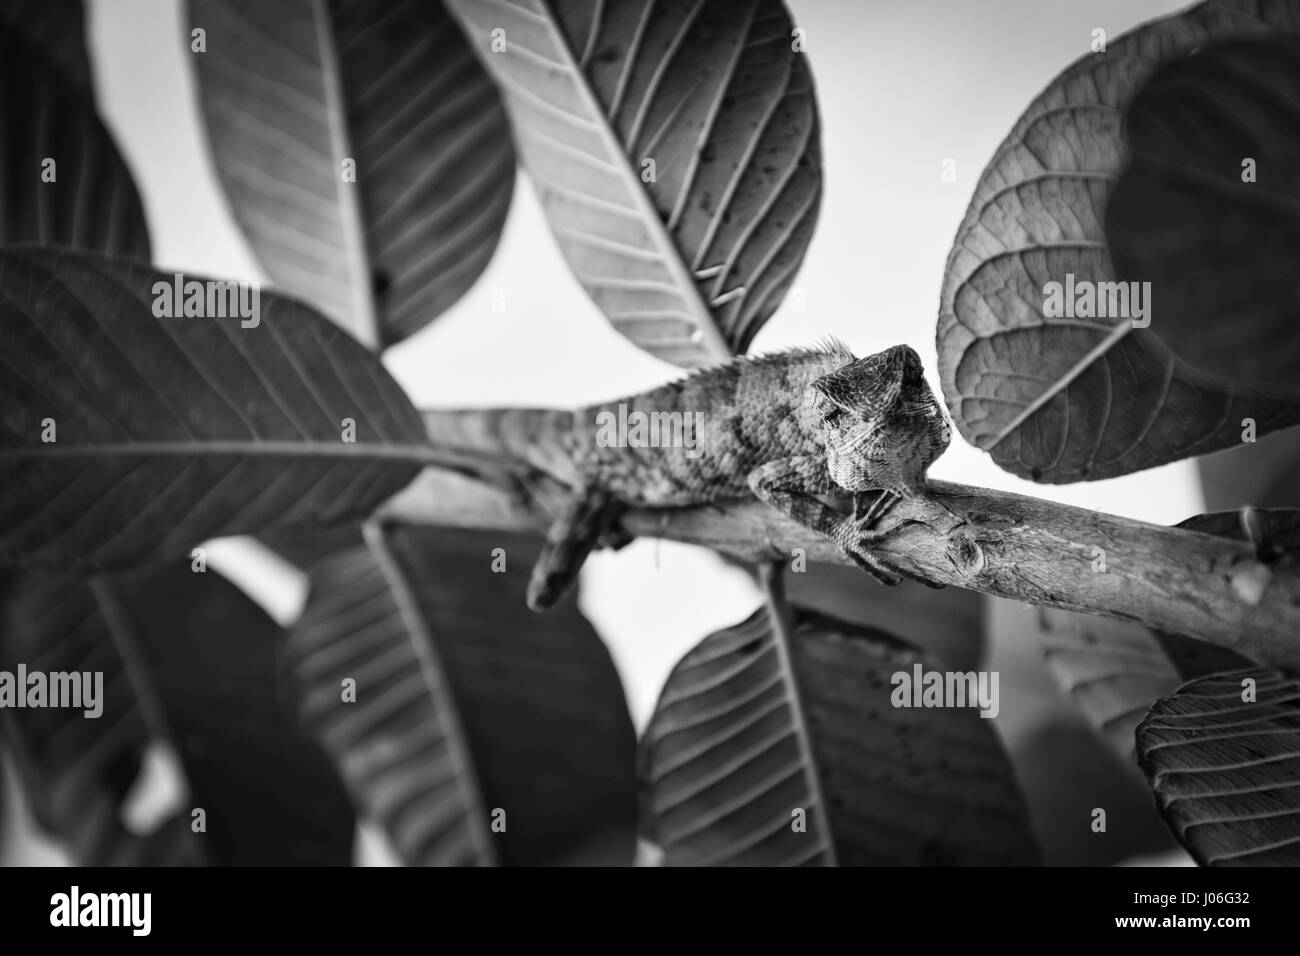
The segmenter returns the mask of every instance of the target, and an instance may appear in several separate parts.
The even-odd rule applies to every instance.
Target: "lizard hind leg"
[[[615,526],[624,506],[610,495],[588,487],[580,490],[551,525],[541,552],[533,568],[527,589],[526,600],[530,609],[539,612],[549,609],[571,587],[588,555],[602,538],[616,539],[619,534]]]

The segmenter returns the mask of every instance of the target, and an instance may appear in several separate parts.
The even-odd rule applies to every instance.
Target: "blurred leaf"
[[[1272,583],[1274,567],[1284,567],[1293,570],[1300,564],[1300,509],[1263,509],[1245,508],[1234,511],[1198,515],[1179,523],[1178,527],[1203,533],[1217,535],[1237,541],[1254,542],[1257,560],[1237,562],[1227,573],[1234,590],[1252,606]],[[1246,529],[1247,522],[1253,527],[1249,534]]]
[[[817,218],[822,184],[817,107],[805,53],[793,50],[791,18],[780,0],[704,0],[681,10],[649,0],[612,4],[546,4],[541,0],[447,1],[504,91],[522,153],[562,250],[576,276],[615,327],[644,350],[682,366],[700,366],[743,352],[782,300],[802,260]]]
[[[1300,865],[1300,791],[1295,770],[1300,759],[1300,679],[1290,672],[1261,668],[1249,668],[1204,678],[1185,685],[1177,693],[1158,702],[1138,730],[1138,756],[1153,788],[1158,805],[1177,838],[1202,865],[1219,866]],[[1247,700],[1246,680],[1254,681],[1255,700]]]
[[[1300,430],[1289,429],[1260,437],[1257,442],[1240,444],[1221,452],[1198,459],[1197,463],[1207,508],[1213,511],[1232,510],[1244,505],[1251,505],[1261,508],[1280,508],[1300,506]]]
[[[1250,658],[1223,647],[1183,636],[1153,631],[1139,624],[1051,608],[1040,608],[1040,631],[1046,663],[1059,684],[1128,766],[1132,766],[1136,728],[1157,698],[1170,694],[1189,679],[1253,664]]]
[[[1244,654],[1216,644],[1154,629],[1153,634],[1174,668],[1181,682],[1207,675],[1254,665],[1256,661]]]
[[[85,41],[85,14],[81,0],[6,0],[0,7],[0,19],[4,26],[44,55],[85,98],[89,102],[94,102],[92,74]]]
[[[334,526],[322,526],[310,523],[283,527],[258,535],[258,540],[287,561],[300,569],[305,570],[322,557],[363,543],[362,530],[358,523],[351,522]]]
[[[279,629],[259,607],[216,572],[193,573],[188,563],[88,579],[70,574],[9,574],[0,602],[0,667],[13,673],[21,662],[31,672],[101,672],[103,714],[88,719],[80,709],[7,709],[0,712],[29,800],[43,828],[64,841],[79,865],[215,862],[225,865],[346,864],[350,861],[354,821],[346,796],[323,753],[286,722],[277,684],[275,639]],[[179,754],[188,786],[188,801],[152,835],[131,834],[121,822],[122,807],[150,742],[167,742]],[[191,833],[191,808],[205,810],[207,832]]]
[[[1300,272],[1295,267],[1300,258],[1300,46],[1266,39],[1233,41],[1199,51],[1160,70],[1138,94],[1127,114],[1125,129],[1131,157],[1107,205],[1106,232],[1116,271],[1123,280],[1150,282],[1158,311],[1159,338],[1181,359],[1195,367],[1235,381],[1296,392],[1300,385]],[[1256,164],[1250,183],[1243,181],[1245,158]]]
[[[891,703],[891,675],[920,663],[928,670],[943,670],[943,665],[885,633],[796,608],[792,628],[778,627],[765,607],[740,624],[707,637],[682,659],[669,677],[642,741],[641,762],[649,834],[665,851],[668,865],[1026,864],[1038,860],[1024,801],[992,724],[975,709],[895,708]],[[806,832],[796,831],[798,809],[806,812]]]
[[[189,23],[207,30],[207,53],[193,54],[201,108],[217,170],[236,217],[272,280],[316,306],[367,345],[389,346],[423,327],[456,302],[485,270],[500,237],[513,190],[515,161],[508,122],[497,92],[441,3],[424,0],[364,0],[326,4],[304,0],[189,0]],[[344,160],[355,160],[355,181],[343,181]]]
[[[1044,657],[1052,674],[1088,720],[1129,767],[1133,764],[1135,730],[1153,703],[1160,697],[1171,693],[1183,682],[1153,633],[1139,624],[1049,608],[1039,608],[1040,631]]]
[[[528,612],[523,598],[529,568],[540,550],[537,538],[513,534],[399,527],[366,532],[371,545],[331,555],[312,567],[308,607],[287,638],[285,658],[304,721],[339,765],[357,803],[384,826],[401,860],[412,865],[475,864],[531,865],[564,862],[630,863],[635,839],[635,737],[621,684],[606,649],[571,599],[543,617]],[[492,571],[497,548],[503,549],[506,571]],[[347,679],[355,681],[355,701],[344,700]],[[504,821],[504,832],[493,830],[494,819]]]
[[[1300,551],[1300,509],[1292,508],[1264,509],[1252,509],[1259,522],[1266,550],[1276,558]],[[1249,540],[1242,524],[1242,516],[1240,510],[1230,510],[1197,515],[1178,523],[1177,527],[1208,534],[1213,534],[1237,541]]]
[[[16,674],[19,663],[43,672],[102,673],[102,716],[89,720],[82,711],[49,708],[0,710],[0,714],[27,803],[41,829],[62,842],[74,861],[81,865],[171,865],[207,863],[205,847],[189,827],[188,814],[171,816],[151,835],[134,834],[123,824],[121,808],[140,770],[150,741],[165,734],[162,715],[152,688],[128,668],[127,655],[139,656],[138,644],[125,645],[132,636],[123,627],[115,635],[99,601],[106,594],[117,610],[121,599],[111,585],[97,593],[84,578],[47,573],[19,574],[6,574],[0,600],[4,628],[0,632],[0,669]]]
[[[1058,76],[1029,106],[982,175],[949,256],[941,298],[938,338],[941,383],[954,419],[966,440],[990,453],[1000,467],[1032,480],[1057,483],[1113,477],[1226,447],[1239,442],[1243,417],[1255,418],[1260,434],[1300,421],[1300,404],[1290,395],[1237,386],[1188,367],[1159,338],[1178,319],[1155,289],[1151,328],[1133,329],[1128,318],[1046,318],[1044,288],[1047,282],[1115,281],[1102,218],[1112,184],[1127,162],[1121,124],[1137,90],[1158,70],[1214,40],[1264,34],[1272,27],[1290,36],[1300,35],[1300,8],[1290,3],[1220,0],[1146,25],[1110,43],[1106,52],[1086,55]]]
[[[65,245],[149,260],[150,249],[143,207],[128,170],[111,137],[97,117],[87,91],[79,88],[38,51],[5,26],[0,28],[0,156],[5,157],[0,166],[0,245],[27,242]]]
[[[984,615],[985,597],[977,592],[954,587],[937,590],[908,580],[888,589],[876,587],[866,580],[857,567],[809,562],[805,572],[786,574],[785,585],[789,600],[795,605],[816,611],[843,622],[889,633],[907,633],[912,644],[956,670],[971,670],[980,666],[985,646]]]
[[[0,252],[0,361],[7,367],[0,388],[0,563],[105,568],[140,560],[154,553],[180,554],[207,537],[268,529],[305,520],[333,523],[362,516],[413,478],[428,455],[419,415],[377,358],[309,308],[283,297],[262,293],[259,324],[246,329],[239,318],[154,318],[151,303],[153,283],[173,279],[138,264],[74,252],[15,247]],[[42,441],[48,418],[57,424],[57,442]],[[344,418],[355,420],[355,442],[344,442]]]
[[[1180,853],[1178,846],[1155,808],[1149,786],[1133,756],[1133,741],[1130,735],[1127,759],[1118,758],[1111,745],[1072,714],[1039,711],[1024,736],[1007,744],[1030,810],[1045,866],[1109,866],[1131,864],[1136,859]],[[1106,811],[1106,829],[1103,835],[1091,829],[1097,807]],[[1003,671],[1002,692],[1007,700],[1015,690]]]

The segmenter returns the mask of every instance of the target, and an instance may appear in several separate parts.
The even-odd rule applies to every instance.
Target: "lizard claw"
[[[868,546],[871,542],[880,541],[907,523],[917,523],[919,519],[906,519],[893,528],[883,531],[876,527],[882,517],[898,503],[900,496],[891,491],[883,491],[874,497],[866,508],[862,508],[862,496],[855,495],[852,515],[845,517],[836,532],[835,538],[841,549],[859,568],[866,571],[883,584],[894,587],[904,579],[915,581],[934,589],[942,589],[945,585],[933,582],[888,562],[873,552]]]
[[[841,550],[861,569],[868,572],[878,581],[887,586],[896,586],[906,579],[936,590],[946,588],[945,584],[931,581],[884,560],[859,543],[846,546],[841,543]]]
[[[867,549],[860,547],[842,547],[843,552],[861,569],[872,575],[881,584],[892,587],[900,584],[903,576],[902,572],[878,558]]]

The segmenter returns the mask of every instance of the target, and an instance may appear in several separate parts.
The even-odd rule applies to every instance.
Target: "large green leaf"
[[[762,608],[740,625],[710,635],[685,656],[670,675],[642,741],[641,758],[648,836],[664,849],[668,865],[1025,864],[1038,859],[1023,798],[992,725],[974,709],[893,707],[891,676],[920,664],[927,670],[943,670],[943,665],[887,634],[795,608],[792,627]]]
[[[257,326],[245,328],[240,317],[154,317],[153,283],[173,280],[140,264],[63,250],[17,247],[0,251],[0,474],[0,563],[102,568],[134,562],[156,553],[182,554],[207,537],[264,530],[303,520],[338,522],[363,515],[410,480],[429,457],[418,412],[374,356],[321,316],[288,298],[262,293]],[[57,441],[45,442],[49,419],[55,423]]]
[[[79,89],[76,80],[58,69],[45,54],[6,26],[0,26],[0,157],[0,244],[35,242],[73,246],[111,254],[149,259],[150,248],[142,205],[130,175],[112,139],[96,115],[87,89]],[[48,41],[61,58],[72,57],[71,46],[39,29],[32,42]]]
[[[1159,71],[1137,96],[1125,117],[1130,159],[1106,207],[1106,233],[1117,274],[1124,280],[1149,281],[1159,307],[1157,333],[1173,352],[1192,366],[1240,382],[1300,392],[1300,272],[1295,267],[1300,258],[1300,45],[1269,39],[1237,40],[1204,49]]]
[[[1300,7],[1280,0],[1220,0],[1147,25],[1111,42],[1105,53],[1088,54],[1060,74],[1029,106],[984,171],[954,242],[942,288],[938,332],[940,380],[955,422],[968,441],[989,452],[1000,466],[1024,478],[1055,483],[1111,477],[1227,447],[1240,440],[1242,418],[1254,417],[1261,433],[1300,421],[1300,404],[1292,396],[1234,384],[1191,368],[1161,340],[1161,330],[1182,319],[1166,309],[1159,290],[1152,289],[1151,327],[1139,329],[1123,318],[1048,318],[1043,311],[1048,282],[1117,280],[1106,243],[1104,216],[1110,192],[1128,157],[1121,123],[1137,91],[1157,71],[1216,39],[1265,34],[1270,28],[1291,36],[1300,35]]]
[[[822,184],[817,106],[805,53],[793,37],[790,17],[780,0],[704,0],[680,7],[654,0],[600,4],[549,4],[545,0],[447,1],[504,91],[522,154],[556,237],[576,276],[616,329],[645,350],[685,367],[708,364],[744,350],[781,301],[803,259],[817,216]]]
[[[399,527],[367,530],[370,546],[332,554],[311,568],[308,607],[286,641],[285,662],[297,694],[302,719],[338,764],[357,803],[382,824],[400,858],[410,865],[522,865],[565,862],[631,862],[635,828],[635,737],[620,681],[608,653],[571,598],[543,617],[528,613],[523,597],[529,570],[539,551],[538,539],[512,534]],[[346,680],[355,681],[354,700],[345,699]]]
[[[339,781],[321,751],[286,720],[276,674],[277,625],[258,607],[214,570],[197,574],[187,560],[163,568],[87,578],[57,573],[10,574],[0,589],[0,668],[12,673],[23,663],[29,672],[102,673],[102,715],[92,718],[75,709],[6,709],[0,712],[29,802],[42,826],[64,842],[78,864],[208,862],[230,865],[347,864],[351,855],[354,817]],[[149,745],[166,742],[180,757],[188,790],[187,800],[153,835],[132,834],[122,823],[122,808]],[[205,832],[192,832],[194,808],[204,810]]]
[[[1300,788],[1296,772],[1300,765],[1300,678],[1291,672],[1254,667],[1215,675],[1184,685],[1177,693],[1158,702],[1138,730],[1138,754],[1160,808],[1176,837],[1202,865],[1219,866],[1300,865]]]
[[[235,215],[267,272],[279,285],[316,306],[368,345],[388,345],[409,335],[437,317],[466,292],[487,265],[500,237],[513,190],[515,161],[508,122],[495,88],[441,4],[432,0],[278,0],[190,0],[189,25],[206,30],[207,53],[193,54],[201,105],[217,170]],[[355,160],[355,182],[344,181],[342,163]]]

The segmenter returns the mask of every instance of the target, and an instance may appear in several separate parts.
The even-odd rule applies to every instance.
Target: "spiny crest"
[[[846,364],[854,361],[855,357],[847,345],[830,335],[821,338],[809,346],[790,347],[749,355],[738,355],[732,359],[693,369],[669,384],[682,385],[702,377],[710,376],[727,369],[735,370],[743,366],[755,366],[784,365],[801,359],[825,357]]]
[[[822,337],[809,346],[795,346],[759,353],[749,356],[738,356],[735,362],[754,365],[786,364],[795,359],[828,357],[847,363],[854,361],[854,355],[847,345],[833,336],[828,335]]]

